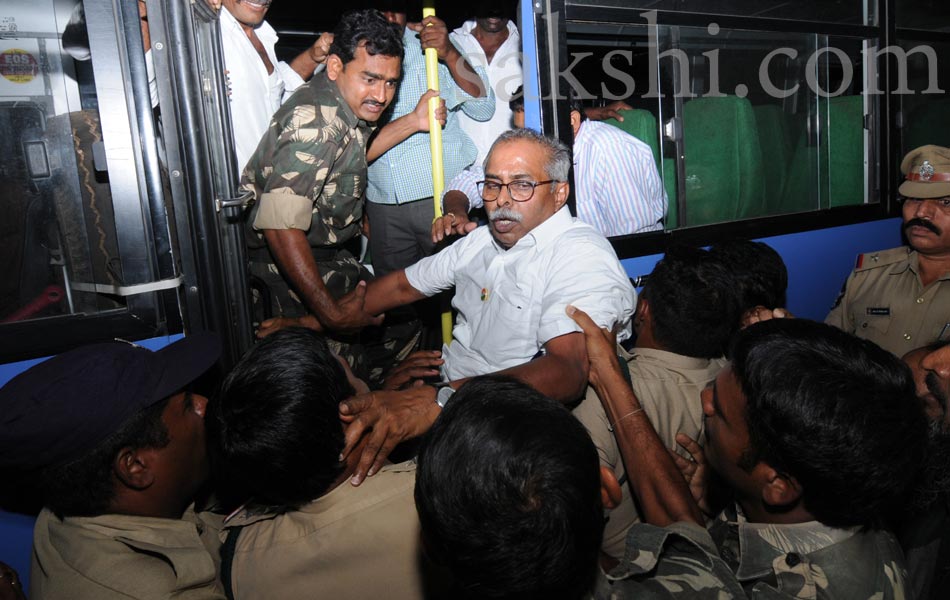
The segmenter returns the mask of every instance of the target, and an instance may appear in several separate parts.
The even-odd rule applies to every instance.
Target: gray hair
[[[493,144],[483,164],[486,170],[490,158],[496,147],[503,143],[518,140],[528,140],[544,148],[548,154],[548,158],[544,168],[546,174],[548,178],[561,182],[567,181],[570,168],[572,163],[571,150],[558,139],[541,134],[531,129],[524,128],[508,130],[500,135]]]

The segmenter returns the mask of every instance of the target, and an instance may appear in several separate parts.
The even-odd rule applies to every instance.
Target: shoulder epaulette
[[[893,264],[906,260],[911,250],[908,246],[902,246],[897,248],[860,254],[857,258],[854,270],[855,272],[868,270]]]

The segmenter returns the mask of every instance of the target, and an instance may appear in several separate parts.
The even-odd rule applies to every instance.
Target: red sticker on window
[[[38,63],[34,56],[25,50],[17,49],[10,49],[0,53],[0,75],[13,83],[29,83],[39,74],[40,68]]]

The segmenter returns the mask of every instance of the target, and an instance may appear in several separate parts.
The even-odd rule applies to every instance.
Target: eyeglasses
[[[520,180],[512,181],[506,184],[495,181],[483,181],[477,182],[478,191],[483,200],[487,202],[492,202],[498,199],[503,188],[507,187],[510,198],[517,202],[524,202],[529,200],[533,197],[536,187],[545,184],[553,183],[559,181],[554,179],[536,182]]]

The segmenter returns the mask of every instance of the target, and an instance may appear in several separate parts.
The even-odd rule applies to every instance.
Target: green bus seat
[[[761,147],[755,117],[750,102],[744,98],[728,96],[693,99],[685,103],[683,109],[686,181],[686,202],[687,212],[685,225],[692,226],[753,217],[763,214],[766,191]]]
[[[787,121],[784,111],[780,105],[758,105],[753,107],[763,156],[763,166],[765,178],[765,202],[766,214],[774,214],[781,210],[781,200],[787,177],[787,172],[793,148]]]
[[[819,105],[827,108],[818,117],[821,138],[817,147],[809,144],[804,130],[799,137],[790,167],[781,204],[777,212],[790,213],[830,207],[860,204],[864,201],[865,178],[863,129],[864,117],[863,99],[860,95],[834,97]]]

